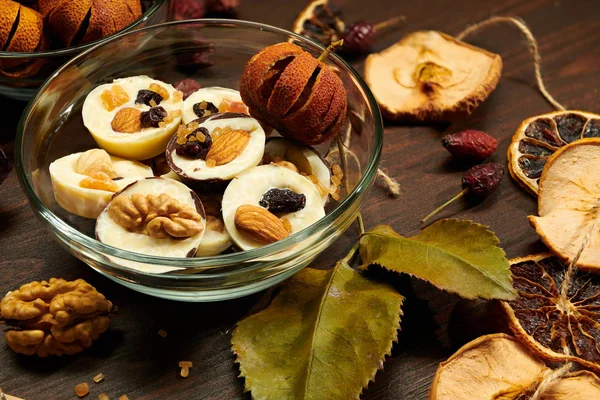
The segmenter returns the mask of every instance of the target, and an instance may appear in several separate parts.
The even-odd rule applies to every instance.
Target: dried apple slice
[[[380,53],[372,54],[367,57],[365,68],[365,78],[376,98],[385,116],[393,120],[424,121],[449,121],[469,115],[495,88],[501,75],[502,61],[501,56],[468,44],[438,31],[419,31],[407,35],[399,42]]]
[[[550,370],[523,345],[513,337],[505,334],[492,334],[477,338],[462,347],[446,361],[441,363],[434,378],[429,398],[433,400],[491,400],[528,399],[534,394]],[[579,371],[551,381],[542,390],[539,398],[547,400],[585,400],[600,397],[600,379],[594,374],[588,371]]]
[[[298,34],[305,36],[325,46],[340,39],[346,27],[344,23],[340,18],[340,9],[333,4],[329,4],[329,0],[314,0],[309,3],[307,7],[301,11],[294,23],[293,27],[293,31]]]
[[[501,303],[508,315],[510,328],[522,342],[541,357],[554,361],[575,361],[587,368],[596,371],[600,371],[600,277],[577,271],[573,272],[565,292],[565,296],[561,296],[563,282],[568,266],[550,252],[511,260],[511,270],[513,277],[513,285],[520,295],[516,300]]]
[[[528,219],[545,244],[555,253],[563,259],[571,262],[576,259],[577,268],[592,272],[600,273],[600,137],[590,139],[582,139],[561,148],[549,159],[540,179],[538,205],[539,218],[531,215]]]
[[[518,398],[518,395],[527,393],[536,380],[548,369],[544,363],[538,359],[522,344],[513,337],[506,334],[493,334],[480,337],[466,344],[439,366],[434,378],[430,394],[430,400],[453,400],[457,399],[468,400],[482,400],[502,398],[501,395],[513,395],[506,398]]]
[[[544,167],[549,157],[561,147],[578,139],[600,137],[600,115],[586,112],[569,110],[549,113],[535,116],[524,120],[515,132],[508,150],[508,165],[510,174],[517,183],[533,194],[537,196],[539,181]]]

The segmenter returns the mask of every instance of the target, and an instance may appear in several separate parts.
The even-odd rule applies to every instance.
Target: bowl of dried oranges
[[[342,59],[302,36],[271,26],[239,20],[207,19],[164,23],[118,35],[82,53],[61,67],[44,83],[23,114],[16,138],[16,169],[33,208],[46,227],[67,250],[100,273],[129,288],[155,296],[182,301],[214,301],[244,296],[277,284],[311,263],[353,224],[375,178],[383,140],[383,125],[376,101],[361,76]]]
[[[119,33],[168,20],[168,0],[32,0],[28,1],[0,0],[0,95],[22,100],[29,100],[38,88],[54,70],[74,56]]]

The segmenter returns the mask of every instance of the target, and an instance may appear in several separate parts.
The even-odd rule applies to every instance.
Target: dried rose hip
[[[359,21],[347,27],[343,35],[343,39],[344,41],[342,49],[343,53],[354,56],[369,53],[375,40],[375,31],[371,23],[363,21]]]
[[[462,189],[470,192],[469,193],[478,197],[486,197],[499,187],[501,181],[504,175],[504,169],[502,165],[497,163],[489,163],[485,164],[479,165],[473,167],[466,172],[462,179]]]
[[[210,115],[215,114],[219,112],[218,107],[217,107],[211,102],[202,101],[193,105],[193,110],[196,115],[200,118]]]
[[[306,195],[297,193],[289,189],[278,189],[274,188],[267,191],[259,202],[259,205],[265,208],[270,212],[274,214],[295,212],[303,209],[306,204]]]
[[[212,139],[207,129],[203,127],[200,127],[186,136],[186,142],[182,144],[178,143],[176,149],[176,154],[182,156],[198,159],[205,159],[212,145]],[[196,134],[201,133],[201,136]]]
[[[174,20],[182,20],[204,18],[206,11],[204,1],[200,0],[173,0],[171,7]]]
[[[149,106],[152,106],[151,101],[153,100],[156,106],[162,102],[163,98],[160,94],[154,91],[150,90],[143,89],[138,91],[135,103],[142,104]]]
[[[2,183],[11,171],[12,167],[8,159],[1,146],[0,147],[0,184]]]
[[[140,117],[141,123],[142,128],[157,127],[159,126],[159,122],[162,122],[167,115],[167,111],[163,107],[160,106],[156,107],[151,107],[148,111],[142,112]]]
[[[207,14],[214,17],[236,17],[236,12],[235,8],[240,5],[240,0],[206,0]]]
[[[201,86],[197,81],[188,78],[182,80],[178,82],[174,85],[175,89],[181,91],[183,94],[183,100],[187,99],[190,95],[202,87]]]
[[[504,169],[502,165],[497,163],[488,163],[474,166],[465,173],[462,179],[462,191],[454,197],[423,218],[421,222],[425,222],[453,202],[467,194],[480,199],[484,198],[491,194],[494,190],[498,188],[504,175]]]
[[[443,146],[451,153],[453,157],[459,160],[463,160],[473,162],[479,162],[484,160],[493,154],[497,148],[498,144],[497,140],[491,136],[481,131],[469,129],[444,136],[442,141]]]

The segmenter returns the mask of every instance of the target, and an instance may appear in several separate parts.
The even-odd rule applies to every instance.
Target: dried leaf
[[[358,399],[362,390],[374,376],[377,369],[382,367],[384,357],[390,353],[393,342],[397,340],[403,298],[391,285],[367,279],[342,260],[331,270],[304,269],[286,282],[269,307],[264,310],[241,321],[233,333],[232,348],[240,365],[241,376],[245,378],[245,391],[251,391],[254,399]]]
[[[372,264],[377,264],[391,271],[406,273],[428,281],[441,289],[455,293],[465,298],[506,299],[513,299],[516,293],[512,286],[508,261],[503,250],[497,246],[499,242],[498,238],[484,226],[470,221],[461,221],[453,219],[446,219],[434,223],[412,238],[406,238],[398,234],[389,226],[378,226],[363,236],[360,241],[360,253],[364,264],[361,268],[367,268]]]

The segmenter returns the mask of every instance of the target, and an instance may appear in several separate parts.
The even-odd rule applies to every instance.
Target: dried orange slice
[[[550,253],[545,253],[511,260],[511,269],[514,287],[520,296],[515,300],[501,303],[508,315],[510,328],[522,342],[541,357],[554,361],[574,361],[591,370],[600,371],[600,277],[577,271],[574,272],[565,291],[565,297],[561,295],[563,280],[569,264],[564,263],[556,256]]]
[[[547,159],[561,147],[574,141],[583,138],[600,137],[600,115],[587,112],[569,110],[549,113],[536,116],[524,120],[515,132],[508,151],[508,163],[509,171],[514,180],[531,193],[537,194],[539,181]]]
[[[309,3],[307,7],[301,11],[294,23],[293,28],[293,32],[307,37],[325,46],[342,38],[342,35],[345,29],[345,24],[340,18],[340,9],[334,4],[330,4],[328,0],[314,0]]]
[[[539,217],[530,216],[529,220],[545,244],[555,253],[563,259],[572,262],[577,258],[576,265],[580,269],[598,273],[600,269],[600,138],[579,140],[561,148],[549,159],[541,177],[539,186],[538,211]]]
[[[434,378],[429,398],[431,400],[506,400],[529,399],[540,386],[540,384],[552,371],[523,345],[513,337],[505,334],[492,334],[477,338],[461,348],[446,361],[441,363]],[[539,398],[547,400],[584,400],[600,398],[600,379],[594,374],[588,371],[578,371],[548,382],[541,391]]]
[[[449,121],[469,115],[495,88],[501,75],[502,61],[500,56],[456,39],[443,33],[435,31],[421,31],[411,33],[394,45],[379,53],[372,54],[367,57],[365,67],[365,78],[376,98],[385,116],[391,119],[414,121]]]
[[[9,42],[13,28],[19,14],[20,4],[10,0],[8,0],[3,2],[0,8],[0,50],[4,50]]]

